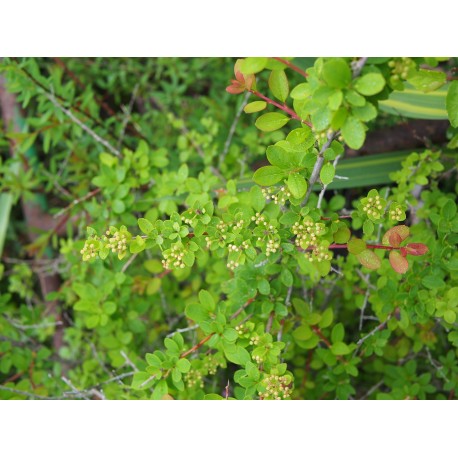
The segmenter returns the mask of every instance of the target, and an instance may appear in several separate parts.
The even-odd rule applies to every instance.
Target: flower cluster
[[[171,250],[167,250],[163,252],[164,259],[162,260],[162,264],[165,270],[169,270],[173,268],[178,268],[182,269],[185,268],[185,263],[184,265],[183,259],[187,252],[181,242],[172,245]]]
[[[394,202],[394,203],[391,204],[389,211],[389,219],[393,221],[403,221],[407,218],[405,212],[400,204]]]
[[[184,380],[186,384],[189,388],[197,387],[198,388],[202,388],[204,387],[203,376],[201,372],[195,369],[192,369],[184,375]]]
[[[331,260],[333,255],[333,253],[332,252],[328,250],[328,246],[325,244],[321,244],[313,247],[314,248],[310,251],[305,252],[305,258],[312,262],[315,261],[319,262]]]
[[[300,247],[304,249],[308,248],[310,245],[314,245],[318,243],[318,238],[326,232],[326,226],[322,223],[315,222],[309,217],[305,217],[302,223],[296,222],[292,227],[292,232],[296,237],[295,244]]]
[[[272,187],[268,188],[262,188],[262,193],[265,198],[268,201],[272,199],[275,204],[283,205],[286,203],[287,199],[291,197],[291,194],[286,186],[281,186],[279,191],[276,194]]]
[[[228,247],[229,252],[241,252],[249,248],[249,245],[247,241],[243,241],[241,245],[239,246],[238,246],[234,244],[229,244]]]
[[[109,249],[112,252],[121,255],[125,253],[127,249],[127,234],[117,230],[113,232],[109,230],[107,230],[105,235],[102,238],[103,242],[105,242],[105,247]]]
[[[225,265],[231,270],[235,270],[240,265],[239,262],[232,260],[231,260]]]
[[[407,57],[403,57],[398,59],[394,59],[388,62],[388,65],[391,69],[392,78],[390,78],[394,81],[399,81],[401,77],[403,80],[407,79],[410,70],[415,68],[415,64],[413,60]]]
[[[89,238],[89,239],[85,241],[85,244],[83,248],[80,252],[82,256],[83,261],[87,261],[91,260],[95,258],[99,250],[100,243],[99,242],[96,238]]]
[[[268,375],[264,378],[263,383],[266,388],[266,392],[258,392],[258,395],[264,399],[277,400],[288,399],[291,395],[291,381],[289,376],[285,375],[281,376],[277,375]]]
[[[200,215],[204,215],[206,213],[206,209],[204,208],[203,207],[201,210],[192,208],[187,210],[181,215],[181,221],[187,224],[192,226],[194,222],[194,219]]]
[[[370,220],[375,221],[379,220],[384,213],[386,205],[386,200],[380,197],[377,191],[373,189],[373,190],[369,191],[368,196],[362,199],[361,200],[361,205],[360,207],[362,211],[366,213],[367,216]]]

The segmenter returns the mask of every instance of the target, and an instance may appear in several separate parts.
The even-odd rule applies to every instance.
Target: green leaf
[[[356,80],[354,84],[354,88],[361,94],[367,96],[375,95],[381,91],[384,87],[386,83],[384,78],[381,74],[377,73],[370,73],[362,76]]]
[[[182,358],[177,361],[176,366],[181,373],[188,373],[191,367],[191,363],[186,359]]]
[[[307,183],[304,177],[298,173],[294,172],[289,174],[287,182],[290,191],[293,197],[299,199],[303,197],[307,191]]]
[[[444,313],[444,319],[447,323],[452,324],[454,324],[456,320],[456,312],[452,310],[446,310]]]
[[[242,61],[240,69],[243,74],[252,74],[260,72],[264,69],[268,62],[268,58],[264,57],[248,57]]]
[[[207,291],[202,289],[199,293],[199,299],[201,303],[205,308],[206,310],[210,311],[214,311],[216,306],[215,302],[212,295]]]
[[[285,177],[285,173],[279,167],[273,166],[266,166],[262,167],[255,171],[253,178],[254,182],[261,186],[270,186],[275,184]]]
[[[320,172],[320,176],[321,182],[325,185],[327,185],[333,181],[335,174],[335,169],[332,163],[326,163],[322,168]]]
[[[288,151],[279,146],[273,145],[267,148],[266,153],[268,161],[274,166],[276,166],[282,169],[289,169],[300,166],[299,164],[302,154],[298,154],[292,151]]]
[[[342,135],[345,141],[350,148],[357,150],[363,146],[366,136],[364,126],[356,117],[352,116],[348,116],[342,128]]]
[[[436,289],[441,288],[445,286],[445,282],[439,277],[434,275],[428,275],[422,278],[422,284],[429,289]]]
[[[196,323],[200,323],[204,321],[209,320],[210,316],[208,311],[204,309],[202,305],[200,304],[189,304],[185,309],[185,315],[190,319],[196,322]]]
[[[351,233],[350,229],[345,226],[341,226],[334,235],[334,241],[339,244],[344,244],[348,242],[350,238],[351,234]]]
[[[446,100],[446,106],[448,117],[452,126],[456,128],[458,125],[458,81],[453,81],[450,85],[447,93]]]
[[[348,345],[343,342],[337,342],[332,345],[330,349],[333,354],[337,356],[340,356],[348,354],[352,351],[351,350]]]
[[[411,73],[408,78],[407,81],[413,86],[417,89],[425,93],[433,91],[443,86],[446,82],[446,73],[439,71],[435,71],[423,69],[419,69],[419,70]]]
[[[138,220],[138,224],[140,229],[144,234],[148,234],[152,232],[154,228],[153,224],[148,220],[144,218],[139,218]]]
[[[342,323],[337,323],[333,328],[331,334],[331,340],[335,345],[335,343],[343,341],[345,333],[344,327]]]
[[[363,232],[366,236],[370,236],[374,231],[375,227],[374,228],[374,223],[370,220],[366,220],[363,225]]]
[[[223,346],[224,350],[224,354],[229,361],[239,365],[245,365],[246,363],[252,361],[249,352],[244,348],[239,345],[229,344]]]
[[[236,341],[238,337],[238,334],[236,330],[231,328],[226,328],[223,333],[223,337],[226,341],[231,342],[231,343]]]
[[[269,132],[274,131],[279,129],[288,123],[290,119],[289,117],[282,113],[272,112],[274,113],[267,113],[261,116],[256,120],[255,124],[258,129],[265,132]]]
[[[348,251],[352,254],[357,255],[361,254],[362,252],[366,250],[366,242],[361,239],[355,238],[348,242],[347,247]]]
[[[380,268],[381,264],[380,258],[371,250],[367,249],[357,255],[357,257],[361,264],[366,267],[372,270],[376,270],[376,269]]]
[[[445,203],[442,207],[441,212],[441,216],[445,219],[449,221],[453,220],[457,212],[457,207],[455,202],[450,199],[445,202]]]
[[[289,92],[289,87],[288,80],[284,71],[282,70],[273,70],[270,75],[268,82],[269,87],[275,97],[281,101],[285,102],[288,96]]]
[[[294,339],[304,341],[308,340],[314,335],[312,330],[311,330],[310,326],[306,325],[301,325],[292,332]]]
[[[291,287],[293,285],[293,281],[294,279],[292,274],[290,270],[285,268],[283,268],[280,274],[280,279],[283,284],[287,287]]]
[[[132,388],[138,390],[143,390],[149,388],[154,383],[154,379],[153,378],[149,381],[148,381],[151,377],[150,373],[144,372],[136,372],[133,376],[132,384]]]
[[[377,117],[377,111],[373,104],[367,102],[364,106],[360,107],[353,107],[352,109],[352,113],[355,117],[361,121],[367,122]]]
[[[268,104],[264,101],[257,101],[249,103],[244,107],[244,112],[247,113],[253,113],[261,111],[265,109],[267,105]]]
[[[327,84],[331,87],[337,88],[339,89],[347,87],[350,84],[352,76],[350,68],[347,62],[344,59],[339,58],[330,60],[323,65],[322,74],[323,78]]]
[[[125,205],[123,201],[118,199],[117,199],[113,201],[112,206],[114,213],[120,214],[124,212],[125,210]]]

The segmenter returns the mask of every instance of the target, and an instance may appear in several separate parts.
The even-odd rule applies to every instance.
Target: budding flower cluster
[[[296,236],[295,245],[305,249],[312,245],[317,244],[318,238],[326,232],[326,228],[324,224],[315,222],[309,217],[306,217],[302,223],[296,222],[292,227],[292,232]]]
[[[239,263],[232,260],[227,263],[227,268],[231,269],[229,270],[235,270],[238,266],[239,268]]]
[[[262,193],[265,198],[267,201],[272,200],[273,200],[275,204],[277,204],[284,205],[289,197],[291,197],[291,194],[288,189],[284,186],[282,186],[277,194],[274,194],[274,191],[270,188],[262,188]]]
[[[403,210],[398,206],[392,206],[390,209],[389,214],[389,218],[393,221],[403,221],[405,218],[405,214]]]
[[[247,241],[243,241],[241,245],[239,246],[234,245],[236,244],[229,244],[228,247],[229,252],[241,252],[249,248],[249,245]]]
[[[184,248],[181,243],[172,246],[169,251],[163,251],[163,255],[165,259],[162,260],[162,264],[165,270],[169,270],[173,268],[178,268],[182,269],[185,268],[185,263],[184,265],[183,259],[186,253]]]
[[[189,388],[198,387],[203,388],[204,386],[203,377],[201,372],[197,370],[193,369],[192,369],[184,375],[184,380],[186,384]]]
[[[234,223],[233,226],[234,229],[240,229],[242,228],[244,224],[244,220],[242,219],[240,219],[240,220]]]
[[[268,375],[263,381],[266,385],[266,391],[263,393],[258,391],[258,395],[266,399],[279,400],[289,398],[291,394],[291,383],[288,376],[284,376],[272,375]]]
[[[235,326],[235,329],[239,336],[242,336],[247,337],[247,334],[251,334],[249,333],[251,332],[247,325],[242,323],[242,324]]]
[[[366,213],[369,219],[374,221],[379,219],[383,214],[385,210],[386,201],[379,196],[377,190],[371,190],[366,198],[361,199],[361,210]]]
[[[255,335],[250,338],[250,345],[258,345],[260,340],[260,337],[257,335]]]
[[[316,261],[320,262],[330,260],[332,259],[332,252],[329,251],[326,245],[315,245],[312,250],[305,253],[305,257],[310,261]]]
[[[401,78],[405,80],[408,76],[410,70],[415,67],[414,63],[411,58],[404,57],[394,60],[388,61],[388,65],[391,69],[392,78],[395,82]]]
[[[205,370],[206,368],[207,373],[211,375],[215,375],[220,364],[218,360],[211,355],[205,360],[204,365]]]
[[[110,237],[111,233],[108,229],[102,239],[106,243],[105,247],[109,249],[114,253],[122,254],[126,251],[127,247],[127,238],[126,234],[121,233],[117,231]]]
[[[257,211],[256,215],[251,217],[251,220],[255,222],[255,224],[259,226],[260,225],[267,226],[268,224],[268,223],[265,218],[266,217],[262,215],[258,212]],[[271,227],[273,228],[272,225]]]
[[[280,247],[280,243],[276,241],[273,239],[269,239],[266,246],[266,255],[268,258],[271,254],[272,253],[276,253],[277,251]]]
[[[83,261],[88,261],[95,258],[97,254],[99,247],[99,243],[98,241],[93,239],[89,239],[88,241],[87,239],[83,248],[79,253],[83,255],[82,256]]]
[[[312,131],[314,134],[316,140],[318,141],[327,139],[328,135],[330,135],[333,133],[332,129],[329,129],[326,131],[317,132],[315,128],[313,127],[312,126]]]

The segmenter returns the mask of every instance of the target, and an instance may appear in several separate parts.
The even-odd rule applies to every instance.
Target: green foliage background
[[[17,97],[15,124],[3,125],[0,199],[2,258],[0,309],[0,398],[179,399],[455,399],[458,369],[458,321],[456,171],[458,83],[449,77],[455,61],[430,58],[294,59],[295,69],[278,59],[250,58],[237,62],[232,58],[76,59],[24,59],[4,59],[0,66],[8,91]],[[448,146],[429,144],[426,150],[394,152],[371,158],[343,159],[344,146],[359,150],[369,133],[386,123],[397,124],[406,117],[450,119]],[[427,245],[428,253],[392,256],[395,239],[382,236],[395,225],[409,226],[408,243]],[[30,226],[26,210],[31,206],[50,216],[53,223],[39,231]],[[321,251],[312,252],[309,238],[296,244],[300,224],[313,223]],[[383,210],[368,214],[370,199],[380,197]],[[44,277],[59,278],[53,292],[42,287]],[[348,250],[333,249],[333,245],[346,245]]]

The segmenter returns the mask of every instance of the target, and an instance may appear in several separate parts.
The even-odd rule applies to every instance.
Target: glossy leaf
[[[269,87],[275,97],[281,101],[285,102],[288,96],[289,92],[289,85],[288,80],[284,71],[282,70],[273,70],[270,75],[268,82]]]
[[[289,122],[290,118],[284,114],[276,112],[268,113],[260,116],[255,123],[256,127],[262,131],[267,132],[278,130]]]

